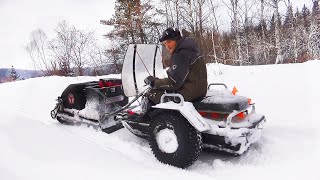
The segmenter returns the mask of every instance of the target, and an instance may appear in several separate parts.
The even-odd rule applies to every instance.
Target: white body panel
[[[192,103],[188,102],[184,102],[183,105],[172,102],[168,102],[164,103],[161,103],[154,106],[152,107],[154,108],[163,109],[176,110],[178,111],[189,121],[192,126],[196,128],[199,132],[202,132],[207,131],[211,129],[210,125],[206,122],[202,116],[197,112]]]

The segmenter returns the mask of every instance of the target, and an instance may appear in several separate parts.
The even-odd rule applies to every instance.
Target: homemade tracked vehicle
[[[124,127],[136,136],[147,139],[155,156],[160,162],[182,168],[186,168],[194,163],[198,158],[203,147],[239,155],[243,153],[254,143],[260,139],[263,126],[266,120],[265,116],[255,113],[255,104],[251,103],[250,99],[240,96],[234,95],[230,92],[225,84],[218,83],[209,85],[206,97],[193,102],[186,102],[180,94],[171,93],[167,93],[162,96],[161,103],[151,107],[147,112],[142,113],[141,108],[141,102],[150,88],[143,83],[144,78],[151,74],[155,77],[162,78],[166,76],[161,61],[161,48],[157,45],[147,45],[130,45],[127,51],[123,66],[121,79],[102,79],[98,81],[69,85],[58,99],[55,108],[51,112],[52,118],[56,119],[63,124],[87,124],[104,131],[110,133]]]

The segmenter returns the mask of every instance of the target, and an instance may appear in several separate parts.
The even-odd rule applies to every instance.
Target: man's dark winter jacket
[[[186,101],[192,101],[197,99],[206,95],[207,89],[207,77],[206,64],[199,56],[199,52],[196,43],[190,38],[181,38],[177,43],[175,50],[170,59],[170,66],[167,72],[169,78],[161,79],[156,79],[153,86],[157,89],[172,91],[179,93],[184,97]]]

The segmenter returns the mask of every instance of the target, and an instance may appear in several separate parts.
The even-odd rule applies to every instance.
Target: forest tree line
[[[115,27],[114,29],[105,36],[113,43],[107,51],[112,54],[114,58],[122,60],[128,44],[141,43],[159,43],[158,38],[163,30],[168,27],[173,27],[187,30],[195,39],[201,50],[201,55],[205,58],[207,62],[217,62],[225,64],[238,65],[254,65],[284,63],[291,63],[304,62],[311,59],[315,59],[320,57],[320,21],[319,0],[311,0],[313,5],[310,10],[305,4],[301,9],[294,9],[290,0],[206,0],[160,0],[156,1],[144,0],[117,0],[115,6],[115,15],[110,19],[101,21],[102,24]],[[229,16],[223,21],[230,21],[228,30],[221,27],[221,17],[222,7]],[[283,4],[286,8],[286,12],[280,12],[279,6]]]
[[[98,75],[114,73],[120,73],[125,53],[129,44],[158,44],[161,33],[168,27],[173,27],[187,32],[198,44],[202,57],[208,62],[215,62],[232,65],[255,65],[305,62],[312,59],[320,59],[320,17],[319,0],[306,0],[312,2],[311,8],[305,5],[301,8],[295,8],[290,0],[166,0],[116,0],[113,18],[99,21],[102,25],[111,26],[112,30],[103,36],[108,39],[109,44],[105,46],[99,44],[93,31],[80,30],[64,21],[57,25],[54,38],[48,38],[45,32],[39,29],[31,33],[31,37],[26,49],[34,63],[35,67],[40,70],[46,75]],[[285,6],[285,10],[280,9]]]

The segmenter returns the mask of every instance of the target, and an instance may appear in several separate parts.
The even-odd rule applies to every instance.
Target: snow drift
[[[147,141],[136,137],[124,129],[118,131],[112,134],[106,134],[84,126],[75,127],[62,125],[50,118],[50,110],[55,106],[55,100],[70,83],[76,83],[100,79],[100,77],[44,77],[9,83],[0,84],[0,179],[10,180],[17,179],[146,179],[221,179],[225,180],[234,179],[304,179],[320,179],[320,175],[317,171],[320,160],[320,119],[318,114],[320,97],[320,61],[316,60],[301,64],[274,65],[243,67],[236,67],[212,64],[208,64],[208,83],[219,82],[225,83],[231,88],[235,85],[239,91],[239,94],[251,98],[256,104],[256,110],[266,115],[268,121],[266,125],[261,139],[255,144],[242,156],[236,157],[221,154],[214,152],[203,152],[197,162],[185,171],[159,163],[151,152]],[[219,76],[218,69],[222,70],[223,74]],[[119,77],[119,75],[112,75],[106,77]]]

